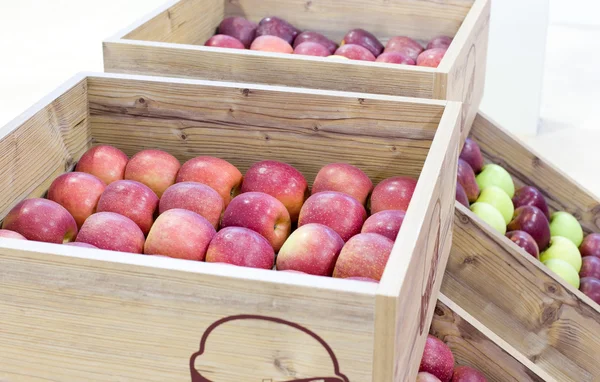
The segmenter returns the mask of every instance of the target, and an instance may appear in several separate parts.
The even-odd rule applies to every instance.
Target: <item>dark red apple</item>
[[[582,257],[593,256],[600,258],[600,233],[593,233],[586,236],[583,241],[579,248]]]
[[[588,277],[580,280],[580,290],[587,296],[591,299],[598,304],[600,304],[600,280],[592,277]]]
[[[582,263],[582,267],[579,274],[581,278],[592,277],[597,278],[595,279],[600,279],[600,258],[593,256],[588,256],[583,258]]]
[[[457,366],[454,370],[451,382],[487,382],[486,377],[479,371],[470,367],[466,366]]]
[[[471,166],[465,161],[461,159],[458,159],[457,180],[463,187],[470,203],[474,203],[477,199],[479,197],[480,191],[478,184],[477,185],[475,174]]]
[[[481,172],[484,165],[484,159],[481,152],[478,144],[473,140],[467,137],[460,154],[460,158],[466,161],[472,167],[473,171],[477,174]]]
[[[394,241],[398,235],[405,217],[405,212],[400,210],[385,210],[372,215],[366,220],[362,228],[361,233],[374,233],[382,235]]]
[[[551,236],[549,223],[545,215],[539,208],[532,206],[523,206],[516,209],[513,216],[513,220],[508,225],[508,231],[516,231],[520,230],[526,232],[533,237],[537,244],[539,251],[544,251],[549,245]]]
[[[460,184],[457,179],[456,188],[456,201],[457,201],[462,204],[469,209],[470,205],[467,194],[461,184]]]
[[[370,209],[372,214],[386,210],[401,210],[406,212],[409,206],[412,196],[417,185],[417,179],[399,176],[386,179],[380,182],[375,188],[372,193],[370,201]]]
[[[424,50],[422,46],[416,41],[411,38],[404,36],[397,36],[391,38],[388,42],[384,51],[385,53],[394,52],[400,53],[405,55],[412,59],[415,63],[420,53]]]
[[[206,262],[223,263],[239,266],[264,269],[272,269],[275,261],[275,254],[272,246],[266,239],[256,232],[246,228],[238,227],[229,227],[221,230],[215,235],[210,243],[206,256]]]
[[[255,38],[256,30],[258,26],[257,24],[246,19],[242,17],[229,17],[224,19],[221,23],[218,28],[218,33],[231,36],[235,38],[241,42],[248,49]]]
[[[419,368],[419,372],[427,372],[434,375],[443,382],[448,382],[451,380],[454,370],[454,357],[449,347],[443,342],[437,338],[431,335],[428,335],[426,342],[424,351]]]
[[[84,223],[77,237],[77,242],[90,244],[100,249],[140,254],[143,252],[145,238],[143,233],[136,223],[124,216],[113,212],[100,212],[89,217]]]
[[[375,57],[379,56],[383,51],[384,47],[378,39],[374,35],[367,31],[363,29],[353,29],[347,33],[342,42],[342,45],[347,44],[353,44],[361,46],[369,50],[373,55]]]
[[[277,17],[266,17],[261,20],[258,27],[256,31],[256,38],[267,35],[274,36],[281,38],[291,45],[294,41],[297,36],[301,33],[301,31],[285,20]]]
[[[310,42],[317,43],[323,46],[328,50],[329,54],[333,54],[338,48],[338,44],[337,44],[323,35],[317,32],[310,31],[306,31],[299,34],[294,41],[293,47],[296,48],[301,44],[305,42]]]
[[[515,193],[512,199],[515,208],[527,205],[535,206],[541,210],[550,222],[550,213],[545,199],[541,192],[537,188],[530,186],[525,186],[518,189]]]
[[[538,246],[536,242],[531,235],[526,232],[517,230],[518,231],[511,231],[506,233],[506,237],[508,238],[516,244],[534,257],[534,258],[539,259],[539,250]]]

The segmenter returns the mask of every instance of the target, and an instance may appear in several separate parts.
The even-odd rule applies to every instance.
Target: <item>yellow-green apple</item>
[[[276,36],[268,35],[264,35],[256,38],[252,43],[250,48],[251,50],[267,52],[282,53],[293,53],[294,50],[290,44],[284,40]]]
[[[369,177],[360,169],[347,163],[333,163],[325,166],[318,172],[312,187],[312,194],[325,191],[335,191],[344,193],[353,197],[364,205],[366,203],[368,196],[373,189],[373,184]]]
[[[160,200],[159,205],[159,215],[168,210],[178,208],[192,211],[202,216],[206,219],[217,229],[224,207],[224,201],[220,194],[210,187],[204,184],[196,182],[181,182],[173,185],[166,190]]]
[[[258,27],[256,31],[256,39],[265,36],[276,36],[282,39],[288,43],[288,44],[292,44],[297,36],[301,33],[301,31],[285,20],[278,17],[264,17],[259,23]]]
[[[235,197],[227,207],[223,215],[221,225],[222,228],[231,227],[241,227],[250,229],[260,234],[268,241],[277,253],[291,233],[291,221],[290,216],[285,206],[276,198],[268,194],[260,192],[246,192]]]
[[[208,40],[206,41],[205,46],[216,47],[228,48],[235,49],[246,49],[243,43],[237,39],[231,36],[222,34],[217,35],[213,36]]]
[[[260,192],[268,194],[276,198],[285,206],[289,213],[292,222],[297,222],[299,213],[308,193],[308,184],[302,173],[290,165],[282,162],[267,160],[256,163],[249,168],[245,175],[241,190],[242,193],[251,192]]]
[[[586,236],[579,248],[580,252],[583,257],[591,256],[600,257],[600,233],[593,233]]]
[[[440,382],[440,379],[435,376],[432,374],[425,372],[419,372],[417,375],[417,377],[416,382]]]
[[[122,215],[111,212],[99,212],[89,217],[84,223],[77,237],[77,242],[90,244],[100,249],[132,253],[142,254],[145,240],[144,234],[137,224],[130,219]]]
[[[526,205],[531,205],[536,207],[540,209],[544,214],[550,221],[550,215],[548,207],[545,199],[541,192],[537,188],[530,186],[525,186],[516,190],[515,194],[512,199],[515,208],[517,208]]]
[[[486,377],[479,371],[470,367],[466,366],[459,366],[454,369],[452,378],[452,382],[487,382]]]
[[[97,212],[112,212],[117,213],[129,218],[136,223],[145,235],[147,235],[154,221],[155,213],[158,207],[159,199],[155,193],[147,186],[139,182],[131,180],[122,180],[109,184],[100,197],[97,207]]]
[[[593,256],[587,256],[582,259],[582,266],[579,274],[580,278],[591,277],[595,278],[600,279],[600,258]]]
[[[412,65],[416,65],[416,62],[411,58],[401,53],[397,52],[385,52],[377,57],[376,62],[390,63],[399,64]]]
[[[452,37],[441,35],[443,36],[438,36],[432,39],[428,44],[426,48],[426,49],[430,49],[439,48],[448,49],[451,44],[453,40],[453,38]]]
[[[418,66],[430,67],[437,68],[445,55],[447,49],[443,48],[434,48],[426,50],[419,54],[416,61]]]
[[[160,215],[152,227],[144,245],[144,254],[153,255],[160,255],[175,258],[199,261],[204,261],[209,244],[217,232],[210,222],[194,212],[182,209],[171,209]]]
[[[242,42],[245,47],[249,48],[251,44],[255,37],[256,31],[258,24],[250,21],[242,17],[228,17],[223,20],[220,24],[218,28],[218,33],[231,36]]]
[[[569,263],[563,260],[557,259],[549,259],[542,263],[562,279],[577,289],[580,284],[580,278],[577,272]]]
[[[522,206],[516,209],[513,216],[513,220],[508,225],[508,230],[511,231],[521,230],[526,232],[533,237],[537,244],[540,251],[545,250],[548,246],[551,237],[549,224],[543,212],[536,207],[527,205],[526,206]]]
[[[327,57],[331,54],[328,49],[324,46],[318,43],[314,42],[305,42],[295,47],[293,53],[295,54],[313,56],[323,57]]]
[[[68,242],[70,243],[65,243],[64,245],[77,247],[84,248],[98,249],[99,248],[91,244],[80,242]]]
[[[386,237],[375,233],[361,233],[348,240],[342,249],[339,256],[334,269],[333,277],[338,278],[361,277],[369,278],[375,280],[380,280],[382,276],[393,247],[394,242]]]
[[[438,378],[443,382],[449,382],[452,377],[454,369],[454,357],[449,347],[443,342],[437,338],[431,335],[428,335],[426,340],[425,347],[420,364],[419,372],[426,372],[432,374]]]
[[[160,198],[166,189],[170,186],[175,183],[178,172],[181,166],[179,161],[172,155],[164,151],[151,149],[140,151],[131,158],[126,167],[124,179],[137,181],[146,185]]]
[[[476,174],[480,173],[484,165],[484,160],[478,144],[470,138],[466,138],[465,142],[461,151],[459,158],[467,162],[471,167]]]
[[[60,204],[74,217],[79,228],[82,226],[84,221],[95,212],[99,200],[106,187],[105,183],[94,175],[82,172],[69,172],[61,175],[54,180],[48,191],[47,198]]]
[[[5,229],[0,229],[0,239],[2,238],[13,239],[24,240],[28,240],[24,236],[14,231],[9,230]]]
[[[476,202],[481,202],[489,204],[495,207],[502,215],[507,226],[510,223],[513,217],[514,211],[514,207],[511,198],[500,188],[496,186],[489,186],[482,190]]]
[[[456,201],[457,201],[463,205],[468,208],[470,207],[470,204],[466,193],[464,189],[461,184],[457,181],[456,186]]]
[[[348,195],[339,192],[331,191],[325,191],[313,195],[309,197],[302,207],[300,214],[298,226],[300,227],[307,224],[314,223],[322,224],[334,230],[345,242],[355,235],[359,233],[367,217],[366,211],[363,205],[356,199]]]
[[[592,277],[587,277],[580,280],[580,290],[587,296],[591,299],[598,304],[600,304],[600,280]]]
[[[317,43],[323,46],[328,50],[329,54],[333,54],[339,46],[334,42],[323,35],[317,32],[311,31],[304,31],[297,36],[293,43],[293,47],[296,48],[303,43],[308,42]]]
[[[342,41],[342,45],[347,44],[355,44],[363,47],[370,51],[372,55],[376,57],[380,55],[383,51],[384,47],[378,39],[374,35],[367,31],[363,29],[353,29],[346,34]]]
[[[355,44],[346,44],[339,47],[334,54],[335,55],[345,57],[352,60],[372,61],[376,61],[376,57],[367,49],[359,45]]]
[[[578,249],[569,239],[559,236],[551,236],[550,245],[540,256],[540,260],[543,262],[550,259],[559,259],[567,262],[573,267],[575,271],[580,272],[582,265],[582,259]]]
[[[310,274],[324,276],[331,276],[333,272],[337,259],[341,250],[344,245],[344,241],[335,231],[328,227],[321,224],[312,223],[300,227],[291,234],[280,250],[277,257],[277,270],[295,270]]]
[[[51,200],[38,198],[27,199],[22,201],[12,208],[6,216],[3,223],[2,228],[8,230],[16,232],[20,234],[29,240],[60,244],[66,242],[72,241],[76,238],[78,230],[76,222],[72,215],[61,205]]]
[[[569,239],[578,247],[582,244],[583,238],[583,231],[581,226],[575,217],[569,213],[562,211],[552,213],[550,220],[550,231],[553,236],[561,236]]]
[[[524,231],[517,230],[515,231],[511,231],[506,233],[506,237],[512,241],[531,255],[535,258],[539,260],[539,250],[538,246],[536,242],[531,235]]]
[[[404,36],[391,37],[387,44],[384,51],[386,53],[395,52],[403,54],[407,56],[416,62],[419,55],[424,50],[421,44],[411,38]]]
[[[239,266],[264,269],[272,269],[275,261],[275,254],[272,246],[266,239],[256,232],[247,228],[237,227],[227,227],[216,233],[209,245],[206,255],[206,262],[218,263],[222,263]]]
[[[406,212],[417,184],[417,180],[411,177],[398,176],[386,179],[382,181],[376,186],[371,195],[370,204],[371,213],[374,214],[381,211],[388,210],[401,210]]]
[[[504,218],[500,212],[496,208],[489,204],[480,202],[472,204],[470,208],[473,213],[497,231],[504,235],[506,232],[507,227]]]
[[[384,236],[394,241],[395,241],[401,228],[405,215],[405,211],[395,210],[385,210],[372,215],[366,220],[362,228],[361,233],[376,233]]]
[[[514,183],[510,174],[505,169],[498,165],[494,164],[488,164],[483,166],[482,171],[475,177],[480,190],[490,186],[497,186],[503,189],[511,199],[514,195],[515,191]]]
[[[124,174],[129,158],[124,152],[112,146],[106,145],[100,145],[91,148],[81,157],[76,166],[75,171],[88,173],[93,175],[103,181],[107,185],[115,181],[124,179]]]
[[[472,203],[476,201],[480,194],[480,190],[476,180],[475,174],[471,166],[465,161],[459,158],[458,162],[457,173],[457,180],[462,186],[467,194],[468,200]]]
[[[224,207],[227,207],[231,200],[233,198],[239,194],[241,188],[243,177],[240,171],[232,164],[222,159],[208,156],[201,156],[189,160],[183,164],[178,174],[176,182],[196,182],[208,185],[220,194],[224,201]]]

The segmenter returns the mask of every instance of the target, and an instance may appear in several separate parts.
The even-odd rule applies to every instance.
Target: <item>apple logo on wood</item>
[[[221,319],[209,326],[201,338],[199,350],[190,357],[191,382],[236,382],[240,380],[262,382],[349,382],[348,378],[340,372],[337,358],[330,346],[319,336],[301,325],[277,318],[254,315],[236,315]]]

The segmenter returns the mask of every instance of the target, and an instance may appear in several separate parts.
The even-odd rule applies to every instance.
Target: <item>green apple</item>
[[[552,213],[550,220],[550,230],[552,236],[561,236],[569,239],[578,247],[580,246],[583,240],[583,231],[581,226],[574,216],[564,211]]]
[[[493,228],[498,231],[503,235],[506,234],[506,226],[505,220],[501,213],[493,206],[487,203],[481,202],[477,202],[471,205],[471,211],[489,225]]]
[[[511,199],[514,195],[515,189],[514,183],[510,174],[505,169],[498,165],[494,164],[487,164],[477,176],[476,181],[481,190],[491,186],[497,186],[504,190]]]
[[[572,241],[567,238],[559,236],[552,236],[550,242],[549,248],[541,254],[540,261],[544,262],[551,259],[559,259],[569,263],[578,273],[581,269],[582,265],[582,258],[578,249]]]
[[[549,269],[555,273],[562,279],[577,289],[579,288],[580,284],[580,280],[579,275],[573,268],[570,264],[565,261],[558,259],[550,259],[543,262]]]
[[[513,217],[514,211],[514,207],[513,203],[511,199],[508,195],[502,188],[495,186],[489,186],[484,189],[480,194],[476,202],[481,202],[489,204],[496,208],[502,215],[507,226],[510,223]]]

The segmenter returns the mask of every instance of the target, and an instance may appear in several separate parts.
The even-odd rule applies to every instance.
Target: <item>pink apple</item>
[[[74,217],[78,227],[82,226],[85,220],[95,212],[100,197],[107,185],[101,180],[95,176],[84,172],[72,172],[63,174],[56,178],[51,185],[48,191],[47,198],[63,206]]]
[[[165,192],[159,202],[159,213],[161,214],[168,210],[178,208],[192,211],[204,217],[216,228],[218,228],[220,218],[224,208],[224,201],[220,194],[210,187],[204,184],[195,182],[181,182],[169,187]]]
[[[437,48],[448,49],[451,44],[453,40],[453,38],[449,36],[441,35],[443,36],[438,36],[432,39],[428,44],[426,48],[427,50]]]
[[[581,253],[582,257],[593,256],[600,258],[600,233],[593,233],[586,236],[583,241],[579,248]]]
[[[580,290],[587,296],[591,299],[598,304],[600,304],[600,280],[592,277],[581,278],[580,285]]]
[[[207,185],[219,193],[224,201],[224,207],[227,207],[233,197],[239,194],[241,188],[243,177],[241,172],[232,164],[222,159],[208,156],[201,156],[189,160],[183,164],[178,174],[176,182],[197,182]]]
[[[372,192],[370,205],[372,214],[386,210],[401,210],[406,212],[417,184],[417,180],[410,177],[402,177],[400,176],[386,179],[380,182]]]
[[[194,212],[182,209],[172,209],[165,212],[158,217],[151,229],[144,246],[144,254],[153,255],[160,255],[175,258],[200,261],[204,261],[208,247],[216,232],[215,228],[204,218]]]
[[[221,226],[222,228],[231,227],[241,227],[250,229],[260,234],[268,240],[276,252],[281,248],[291,231],[291,222],[289,214],[284,205],[274,197],[265,193],[257,192],[246,192],[235,197],[227,207],[223,216]]]
[[[257,24],[246,19],[242,17],[229,17],[224,19],[221,23],[218,28],[218,33],[231,36],[243,43],[246,48],[249,48],[256,35]]]
[[[395,242],[405,217],[405,212],[398,210],[385,210],[372,215],[365,221],[361,231],[363,233],[374,233],[382,235]]]
[[[367,31],[363,29],[353,29],[347,33],[343,39],[342,45],[347,44],[355,44],[362,47],[367,49],[375,58],[382,53],[384,47],[378,39],[374,35]]]
[[[437,68],[442,60],[446,52],[446,49],[440,48],[435,48],[426,50],[420,54],[417,59],[417,66],[420,66]]]
[[[327,226],[337,232],[344,241],[348,241],[352,237],[359,233],[367,217],[366,211],[363,205],[356,199],[348,195],[339,192],[329,191],[325,191],[312,195],[305,203],[302,207],[300,214],[298,226],[300,227],[307,224],[314,223],[318,223]]]
[[[250,48],[251,50],[267,52],[280,53],[284,53],[289,54],[294,52],[294,50],[290,44],[286,41],[276,36],[268,35],[264,35],[256,38],[252,43]]]
[[[262,192],[270,195],[276,198],[285,206],[289,213],[292,222],[297,221],[302,206],[308,193],[308,184],[302,173],[290,165],[282,162],[266,160],[256,163],[249,168],[245,175],[241,190],[242,193],[251,192]]]
[[[477,175],[481,172],[484,165],[484,159],[481,152],[478,144],[470,138],[466,138],[465,142],[461,151],[459,158],[467,162],[472,168]]]
[[[398,52],[385,52],[377,57],[376,62],[390,63],[399,64],[412,65],[416,65],[416,63],[413,59],[402,53]]]
[[[65,243],[64,245],[77,247],[84,248],[97,249],[99,248],[95,246],[87,243],[79,242],[68,242],[70,243]]]
[[[454,371],[454,357],[449,347],[443,342],[437,338],[431,335],[428,335],[426,342],[424,351],[419,368],[419,372],[427,372],[434,375],[443,382],[450,382]]]
[[[214,35],[210,39],[206,41],[205,46],[216,47],[228,48],[235,49],[246,49],[243,43],[237,39],[231,36],[225,35]]]
[[[338,48],[334,54],[336,55],[345,57],[352,60],[371,61],[376,61],[376,57],[367,49],[362,46],[354,44],[345,44]]]
[[[177,159],[172,155],[164,151],[158,150],[143,150],[132,157],[126,167],[124,179],[137,181],[147,186],[160,198],[166,189],[170,186],[175,183],[177,175],[181,165]]]
[[[301,31],[284,19],[278,17],[270,16],[271,17],[266,17],[261,20],[256,31],[256,38],[257,40],[262,37],[272,37],[276,36],[289,44],[292,44],[297,36],[301,33]]]
[[[524,231],[515,230],[517,231],[511,231],[506,233],[506,237],[508,238],[535,258],[539,260],[539,249],[537,244],[533,237],[529,234]]]
[[[593,256],[585,256],[582,261],[582,267],[579,274],[581,278],[589,277],[593,277],[599,279],[600,279],[600,258]]]
[[[333,54],[338,47],[338,44],[337,44],[323,35],[317,32],[311,31],[306,31],[299,34],[294,40],[293,47],[296,48],[303,43],[310,42],[317,43],[324,46],[328,50],[329,54]]]
[[[411,38],[403,36],[397,36],[391,38],[388,42],[384,51],[385,53],[391,52],[395,52],[403,54],[410,58],[416,62],[418,56],[424,50],[422,46],[416,41]]]
[[[272,246],[266,239],[256,232],[246,228],[238,227],[229,227],[221,230],[216,234],[210,243],[206,256],[206,262],[223,263],[239,266],[264,269],[272,269],[275,261],[275,254]]]
[[[333,272],[337,259],[341,250],[344,245],[344,241],[335,231],[328,227],[320,224],[312,223],[300,227],[290,235],[280,250],[277,259],[277,270],[295,270],[310,274],[324,276],[331,276]]]
[[[77,164],[75,171],[88,173],[93,175],[103,181],[107,185],[115,181],[124,179],[125,169],[129,159],[125,153],[115,147],[106,145],[100,145],[91,148],[83,155]]]
[[[0,229],[0,240],[1,238],[14,239],[23,240],[27,240],[24,236],[16,232],[10,230],[4,229]]]
[[[23,200],[11,209],[5,218],[2,227],[4,229],[16,232],[20,234],[29,240],[60,244],[74,240],[78,231],[76,221],[68,211],[61,205],[51,200],[38,198]]]
[[[110,184],[101,195],[97,208],[97,212],[112,212],[117,213],[129,218],[137,224],[145,235],[147,235],[154,221],[154,216],[158,207],[159,199],[153,191],[147,186],[139,182],[130,180],[121,180]]]
[[[470,367],[466,366],[459,366],[454,369],[452,378],[452,382],[487,382],[486,377],[479,371]]]
[[[375,280],[380,280],[382,276],[389,257],[393,248],[394,242],[386,237],[373,233],[362,233],[351,238],[344,246],[340,254],[333,273],[333,277],[339,278],[360,277],[369,278]]]
[[[145,238],[143,233],[136,223],[124,216],[113,212],[100,212],[91,216],[85,221],[77,238],[77,242],[90,244],[100,249],[132,253],[141,254],[143,250]]]
[[[440,382],[439,378],[438,378],[432,374],[425,372],[422,372],[418,373],[416,382]]]
[[[312,195],[325,191],[335,191],[347,194],[353,197],[364,205],[369,195],[373,188],[373,184],[369,177],[360,169],[347,163],[334,163],[324,166],[318,173],[312,187]]]
[[[323,45],[315,42],[305,42],[296,46],[293,53],[295,54],[322,57],[326,57],[331,55],[330,51]]]

